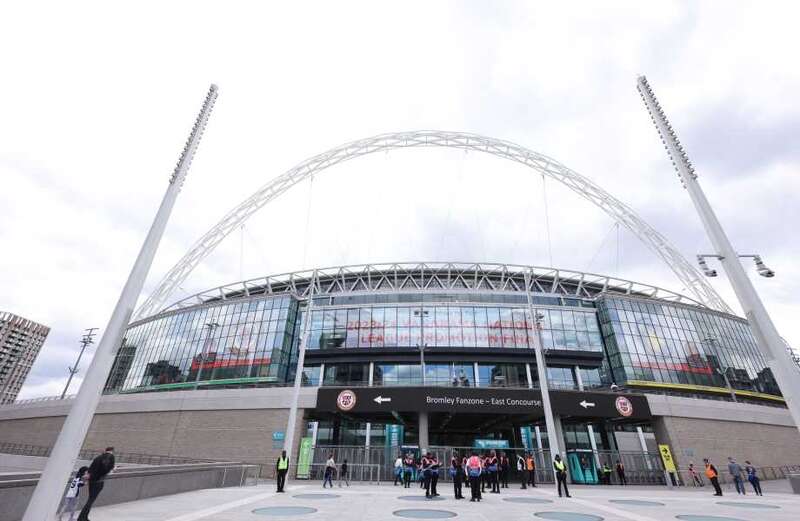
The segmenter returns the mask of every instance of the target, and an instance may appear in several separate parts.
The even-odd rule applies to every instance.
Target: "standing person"
[[[736,488],[737,494],[745,495],[746,493],[742,476],[742,468],[732,457],[728,457],[728,469],[730,474],[733,479]]]
[[[404,479],[404,488],[410,488],[410,483],[411,483],[414,470],[414,459],[410,452],[405,457],[403,461]]]
[[[464,469],[462,464],[462,460],[459,456],[457,452],[454,452],[451,459],[449,473],[453,480],[454,492],[454,496],[456,500],[460,499],[464,499],[462,492],[462,484],[464,480]]]
[[[435,454],[431,454],[430,457],[431,466],[430,470],[431,476],[431,498],[439,496],[437,489],[438,478],[439,478],[440,463],[437,456]]]
[[[506,452],[501,452],[499,460],[500,468],[500,472],[501,488],[508,488],[509,475],[510,471],[510,463],[508,458],[505,453]]]
[[[423,477],[423,480],[425,492],[425,497],[429,499],[433,497],[432,493],[433,479],[433,470],[434,460],[430,452],[426,452],[420,461],[420,472]]]
[[[616,468],[616,472],[620,481],[620,485],[627,485],[627,483],[625,473],[625,468],[623,463],[619,460],[617,460],[615,468]]]
[[[87,477],[89,485],[89,496],[77,519],[79,521],[88,521],[88,516],[93,504],[104,487],[104,483],[105,477],[115,468],[114,447],[107,447],[103,453],[93,459],[90,465],[87,473]]]
[[[566,466],[559,455],[557,454],[554,459],[554,463],[553,464],[555,472],[558,485],[558,491],[559,497],[562,497],[562,493],[561,489],[563,484],[565,496],[569,498],[571,497],[569,493],[566,480],[567,476]]]
[[[327,461],[326,462],[323,479],[323,489],[328,485],[333,489],[332,478],[333,480],[333,475],[336,471],[336,466],[333,453],[330,453]]]
[[[526,489],[528,480],[527,476],[526,461],[528,454],[524,453],[521,457],[518,453],[516,456],[516,464],[517,470],[521,478],[521,489]]]
[[[395,461],[393,470],[394,474],[394,486],[397,486],[398,482],[403,483],[403,459],[399,453]]]
[[[495,451],[493,449],[488,456],[487,463],[487,468],[489,476],[490,487],[491,487],[490,493],[500,493],[498,476],[499,472],[499,461]]]
[[[700,487],[704,486],[704,482],[695,468],[693,462],[690,462],[688,466],[688,471],[694,487],[700,486]]]
[[[612,470],[606,461],[605,463],[604,461],[602,468],[601,473],[602,471],[602,482],[607,485],[611,485],[611,478]]]
[[[281,454],[276,463],[277,489],[277,493],[283,493],[285,484],[286,477],[288,470],[288,460],[285,449]]]
[[[471,493],[471,502],[480,502],[482,497],[481,496],[480,483],[482,471],[482,467],[481,460],[475,451],[473,451],[470,457],[467,461],[467,473],[469,477]]]
[[[745,470],[748,480],[751,484],[755,492],[758,496],[763,496],[763,494],[760,485],[760,481],[758,477],[756,468],[752,465],[750,461],[745,460]]]
[[[705,472],[706,476],[710,481],[715,490],[714,496],[723,496],[721,488],[719,484],[718,476],[718,472],[715,466],[711,463],[709,459],[705,458],[703,461],[705,466]]]
[[[341,488],[343,480],[348,488],[350,485],[349,480],[348,469],[349,471],[347,459],[344,459],[340,467],[340,472],[338,477],[339,479],[339,487]]]
[[[536,466],[533,453],[528,454],[526,461],[526,467],[527,473],[528,483],[532,488],[536,488],[535,477]]]
[[[89,467],[84,466],[80,467],[75,476],[71,481],[58,514],[60,521],[65,513],[69,513],[69,521],[73,521],[75,514],[75,510],[77,506],[79,497],[80,489],[85,483],[86,471],[87,473]]]
[[[464,474],[464,485],[468,488],[470,488],[470,482],[467,473],[467,463],[469,456],[470,455],[466,454],[461,458],[462,467]]]

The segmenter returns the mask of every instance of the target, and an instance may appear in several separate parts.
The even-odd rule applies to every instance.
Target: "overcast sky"
[[[472,132],[512,141],[556,159],[598,183],[668,237],[688,259],[711,249],[694,209],[676,177],[635,88],[637,74],[646,74],[696,167],[703,187],[739,252],[759,252],[778,275],[771,280],[751,275],[782,335],[800,347],[800,331],[795,327],[800,289],[800,206],[800,127],[797,4],[741,2],[574,2],[571,8],[553,7],[566,2],[190,2],[134,2],[125,10],[105,1],[94,4],[5,2],[0,15],[0,308],[51,326],[51,332],[20,397],[60,394],[84,328],[104,328],[166,187],[167,181],[211,81],[219,85],[220,97],[144,289],[146,295],[190,246],[228,211],[268,181],[308,157],[348,141],[388,131],[432,129]],[[231,236],[193,273],[173,299],[236,280],[318,266],[402,260],[485,261],[549,265],[542,178],[531,170],[494,157],[443,149],[417,149],[371,155],[330,169],[284,194]],[[683,292],[672,271],[627,232],[617,234],[608,216],[555,181],[546,181],[553,266],[615,275]],[[739,309],[725,277],[710,282],[731,305]]]

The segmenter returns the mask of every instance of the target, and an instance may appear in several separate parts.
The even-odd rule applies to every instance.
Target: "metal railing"
[[[114,454],[116,462],[137,465],[168,465],[202,463],[217,463],[221,460],[191,458],[151,454],[120,452],[115,451]],[[45,457],[49,457],[52,447],[40,446],[28,444],[14,443],[9,443],[0,443],[0,453],[28,456]],[[78,459],[86,460],[90,460],[103,452],[103,449],[82,449],[79,453]]]

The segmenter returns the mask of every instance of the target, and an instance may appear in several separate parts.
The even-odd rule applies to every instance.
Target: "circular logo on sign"
[[[356,404],[356,396],[354,392],[350,390],[345,390],[340,392],[337,398],[337,405],[340,410],[344,411],[348,411],[352,409]]]
[[[633,415],[633,406],[630,400],[623,396],[619,396],[615,402],[615,406],[618,412],[623,416],[627,417]]]

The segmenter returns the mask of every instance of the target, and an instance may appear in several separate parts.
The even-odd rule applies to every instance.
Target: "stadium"
[[[129,325],[105,386],[105,393],[84,446],[114,445],[130,452],[192,458],[269,463],[275,460],[287,437],[298,441],[291,445],[298,477],[310,477],[329,450],[350,459],[360,479],[387,479],[398,452],[431,448],[440,452],[469,448],[536,452],[545,480],[551,446],[568,456],[573,482],[597,483],[599,466],[624,461],[632,483],[665,483],[664,445],[680,473],[706,456],[720,462],[730,455],[753,461],[778,475],[783,465],[800,462],[797,433],[774,378],[745,320],[733,313],[694,267],[635,212],[588,180],[557,162],[512,143],[470,134],[425,131],[382,135],[348,144],[311,158],[266,185],[209,231],[166,276]],[[569,186],[630,230],[675,272],[687,294],[635,281],[550,267],[460,262],[404,262],[326,267],[229,283],[165,305],[172,292],[213,248],[243,220],[298,181],[337,163],[378,151],[415,146],[436,146],[475,150],[522,163]],[[0,408],[0,438],[7,443],[52,446],[69,406],[69,399],[31,400]],[[546,407],[552,407],[553,429],[546,428]],[[298,422],[289,420],[296,402]]]

